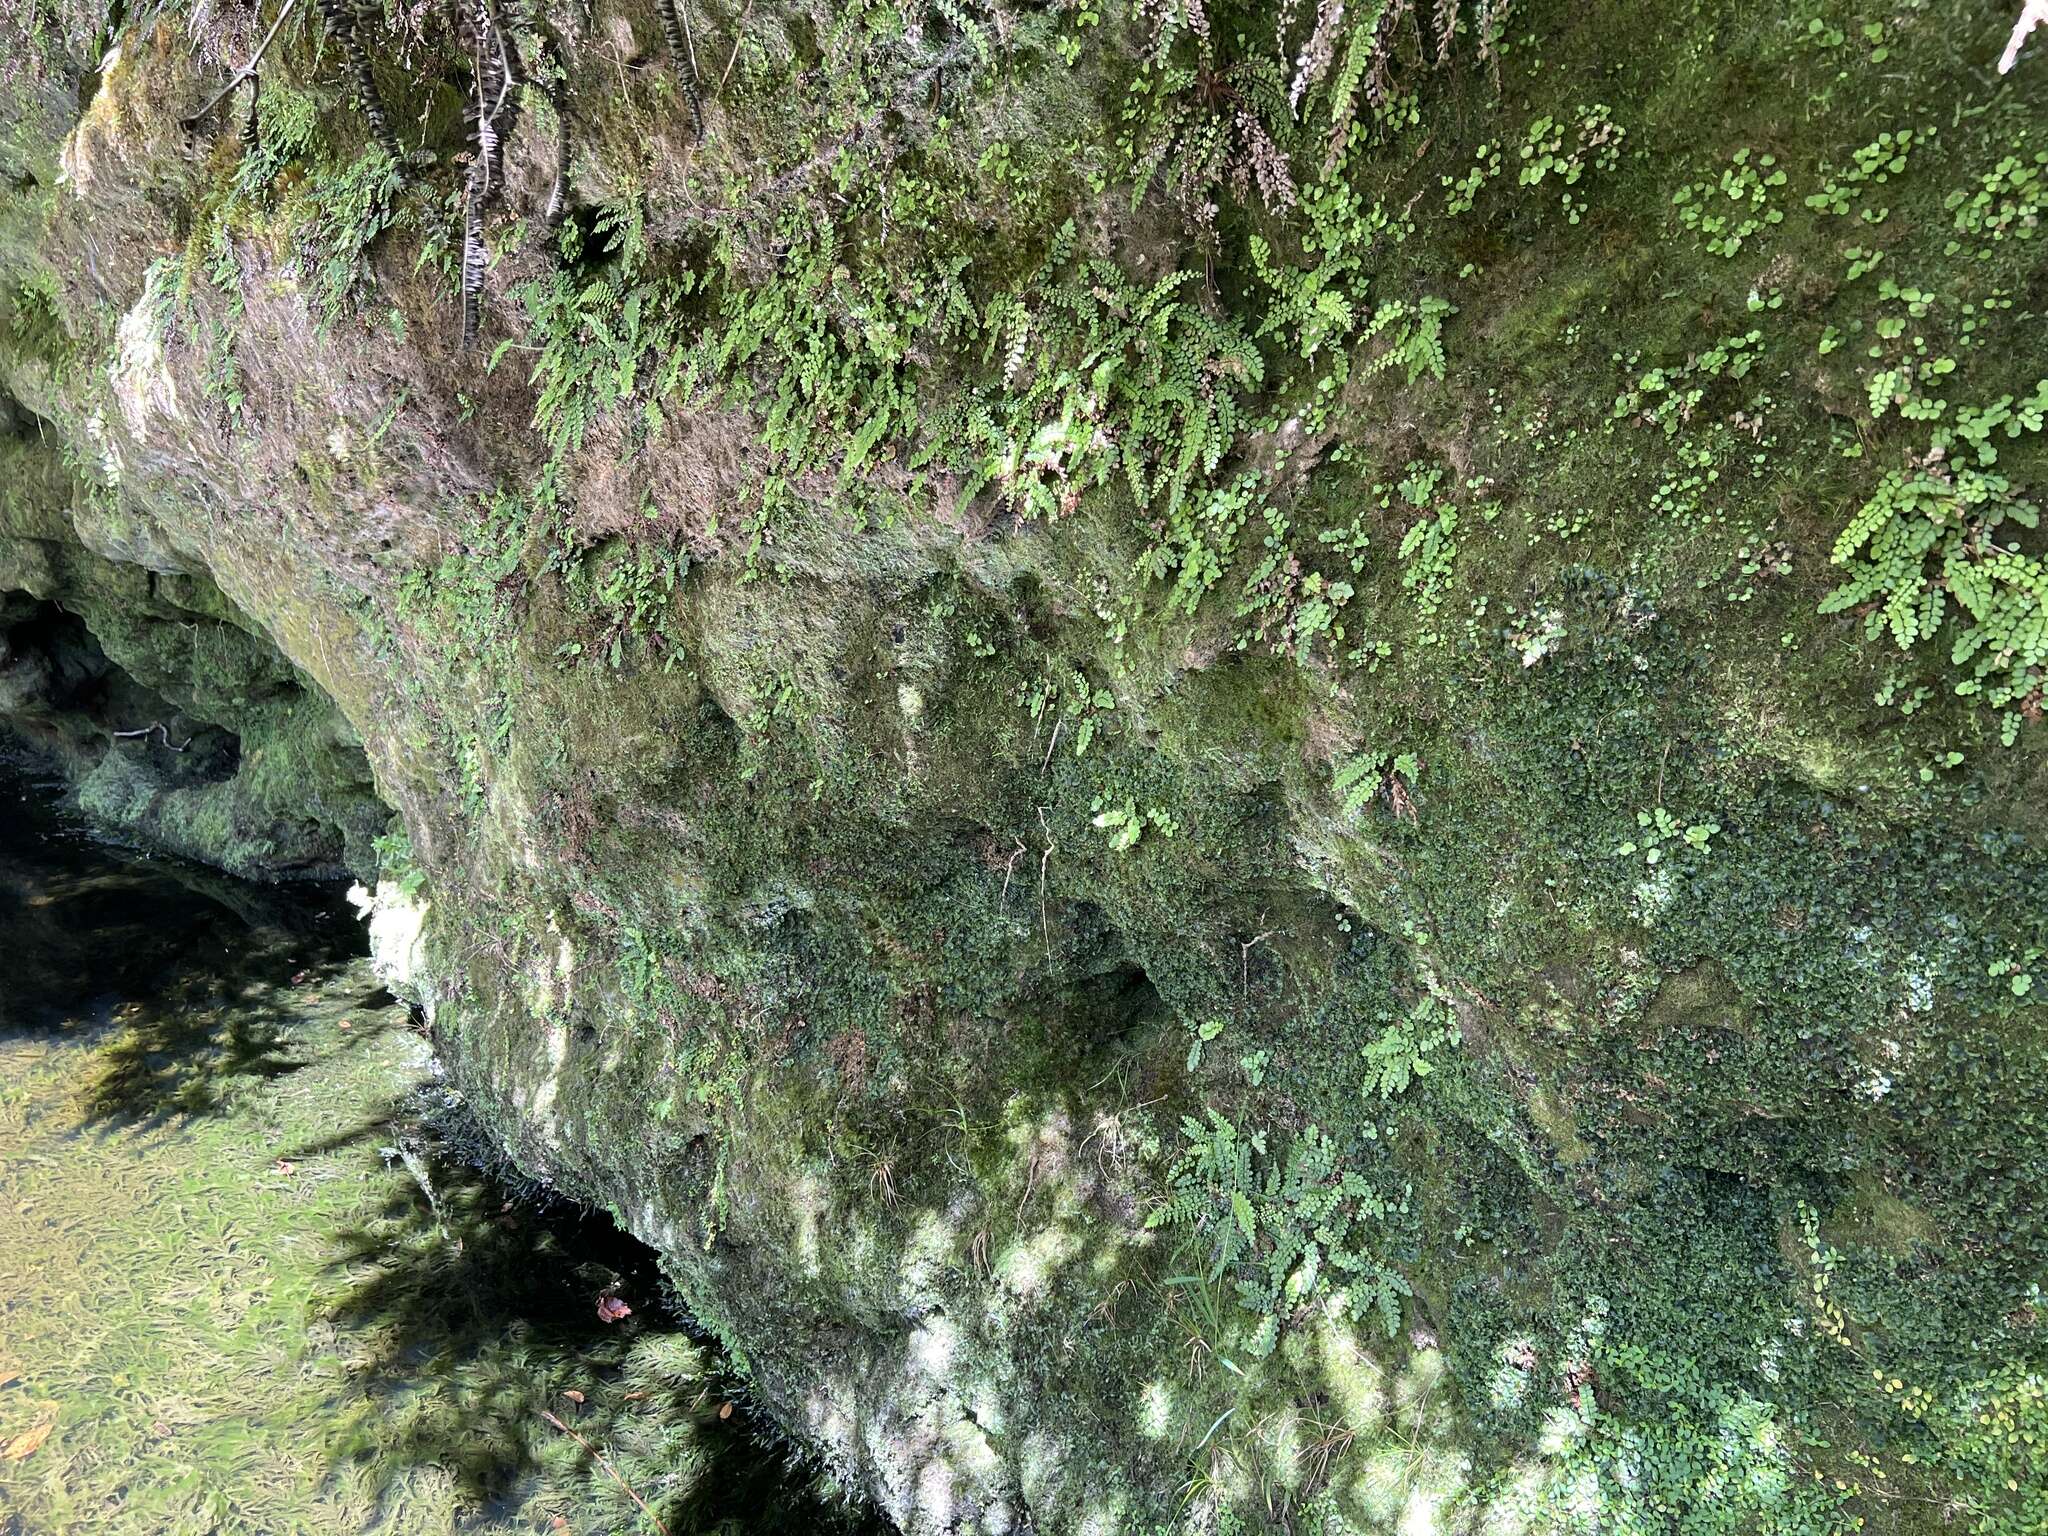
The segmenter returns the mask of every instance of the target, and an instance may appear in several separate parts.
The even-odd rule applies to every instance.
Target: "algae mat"
[[[486,1531],[736,1533],[852,1527],[832,1483],[761,1443],[739,1388],[668,1307],[652,1254],[618,1233],[609,1219],[484,1175],[458,1099],[442,1087],[406,1008],[377,987],[337,899],[323,910],[179,865],[141,862],[95,847],[10,794],[0,796],[0,1535]]]
[[[237,995],[174,1042],[154,1011],[128,1004],[112,1018],[0,1041],[0,1532],[264,1533],[653,1530],[746,1532],[850,1525],[852,1518],[749,1438],[714,1355],[661,1319],[657,1280],[600,1216],[537,1213],[435,1146],[419,1109],[441,1101],[424,1044],[356,961],[282,983],[283,998]],[[592,1300],[608,1292],[631,1299],[635,1315],[615,1327],[599,1320]],[[396,1150],[401,1138],[425,1174],[433,1204]],[[643,1515],[622,1484],[628,1481],[656,1513]]]
[[[173,1102],[231,1059],[234,1045],[210,1046],[196,1062],[156,1048],[134,1004],[111,1024],[0,1041],[0,1378],[0,1505],[27,1531],[330,1531],[372,1525],[381,1499],[368,1466],[335,1460],[326,1433],[347,1416],[365,1340],[324,1318],[350,1283],[325,1234],[351,1227],[407,1195],[404,1169],[393,1170],[359,1134],[428,1064],[401,1008],[362,1009],[367,976],[349,969],[302,988],[306,999],[235,1078],[230,1098],[203,1111],[146,1112],[137,1089],[151,1080]],[[424,1470],[404,1490],[423,1522],[454,1514],[454,1489]]]

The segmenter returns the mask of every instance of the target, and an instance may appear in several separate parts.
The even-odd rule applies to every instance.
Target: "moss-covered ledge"
[[[404,824],[380,849],[386,912],[424,905],[413,974],[452,1072],[521,1162],[654,1242],[765,1408],[909,1530],[2029,1530],[2040,1503],[2044,900],[2041,561],[2029,492],[2043,464],[2036,58],[1999,77],[2008,9],[1704,3],[1625,17],[1546,4],[1248,10],[914,6],[692,8],[681,53],[658,6],[498,6],[490,29],[406,10],[353,20],[370,78],[311,13],[281,29],[257,88],[189,126],[275,14],[102,16],[45,9],[19,49],[1,237],[0,386],[43,426],[0,548],[14,591],[103,593],[70,608],[139,687],[237,732],[221,675],[172,667],[163,623],[123,626],[138,584],[281,656]]]

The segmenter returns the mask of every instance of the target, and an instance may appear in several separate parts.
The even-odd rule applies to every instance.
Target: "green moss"
[[[1400,28],[1383,78],[1361,13],[1320,76],[1265,14],[1056,14],[749,11],[697,144],[667,59],[631,60],[564,26],[565,118],[533,103],[494,222],[483,356],[452,351],[459,69],[428,45],[388,85],[428,151],[401,189],[311,54],[285,54],[255,156],[149,167],[194,214],[166,370],[192,400],[244,395],[232,427],[149,424],[219,479],[225,440],[257,451],[220,517],[113,422],[135,468],[95,544],[196,551],[234,601],[175,596],[214,650],[194,667],[169,626],[86,610],[108,653],[147,687],[242,734],[234,785],[178,802],[190,836],[278,853],[295,806],[333,829],[348,735],[311,698],[289,703],[259,628],[348,713],[432,893],[437,1038],[515,1149],[658,1240],[706,1321],[745,1353],[762,1396],[907,1520],[922,1476],[1048,1529],[1119,1522],[1528,1518],[1541,1528],[1915,1529],[1906,1483],[1999,1531],[2037,1491],[1962,1428],[1984,1402],[2022,1422],[2041,1363],[2027,1292],[2048,1242],[2029,1196],[2040,1018],[2014,982],[2046,949],[2031,642],[1970,647],[1901,571],[1924,627],[1834,613],[1841,530],[1912,455],[1952,549],[1989,554],[1973,483],[1923,451],[1970,407],[2013,396],[1997,536],[2035,560],[2020,501],[2045,462],[2025,402],[2043,374],[2025,104],[1981,75],[2008,19],[1725,2],[1628,19],[1535,5],[1483,40],[1470,7],[1439,71]],[[1279,1304],[1301,1242],[1264,1172],[1327,1137],[1333,1168],[1378,1190],[1394,1339],[1358,1374],[1452,1407],[1339,1424],[1322,1290]],[[1145,1222],[1206,1109],[1264,1145],[1245,1200],[1189,1209],[1197,1259],[1238,1224],[1210,1305]],[[183,66],[138,52],[93,119],[143,121]],[[531,175],[567,121],[574,216],[544,234]],[[0,352],[39,379],[60,349],[41,298]],[[83,443],[99,401],[79,382],[45,389],[55,430]],[[333,450],[327,392],[361,409],[362,452]],[[84,264],[49,214],[60,296]],[[2002,702],[1955,692],[1994,653]]]

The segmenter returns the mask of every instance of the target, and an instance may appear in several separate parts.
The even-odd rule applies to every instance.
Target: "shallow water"
[[[0,1534],[67,1533],[605,1532],[746,1533],[856,1529],[829,1479],[786,1458],[747,1409],[743,1388],[673,1309],[651,1253],[596,1216],[474,1166],[485,1145],[437,1074],[406,1007],[376,986],[339,892],[266,889],[104,846],[51,812],[36,787],[0,771]],[[623,1320],[599,1319],[606,1296],[633,1308]]]

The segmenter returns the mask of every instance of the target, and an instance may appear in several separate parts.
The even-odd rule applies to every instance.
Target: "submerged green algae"
[[[761,1440],[714,1350],[696,1341],[672,1312],[654,1259],[597,1215],[491,1179],[464,1159],[479,1147],[403,1006],[378,986],[338,911],[307,925],[307,907],[194,870],[119,858],[25,815],[0,804],[0,937],[11,957],[0,1005],[0,1531],[174,1533],[634,1531],[729,1533],[860,1528],[824,1487]],[[617,1323],[600,1321],[596,1301],[609,1294],[634,1308]],[[645,1516],[606,1466],[648,1502]]]

